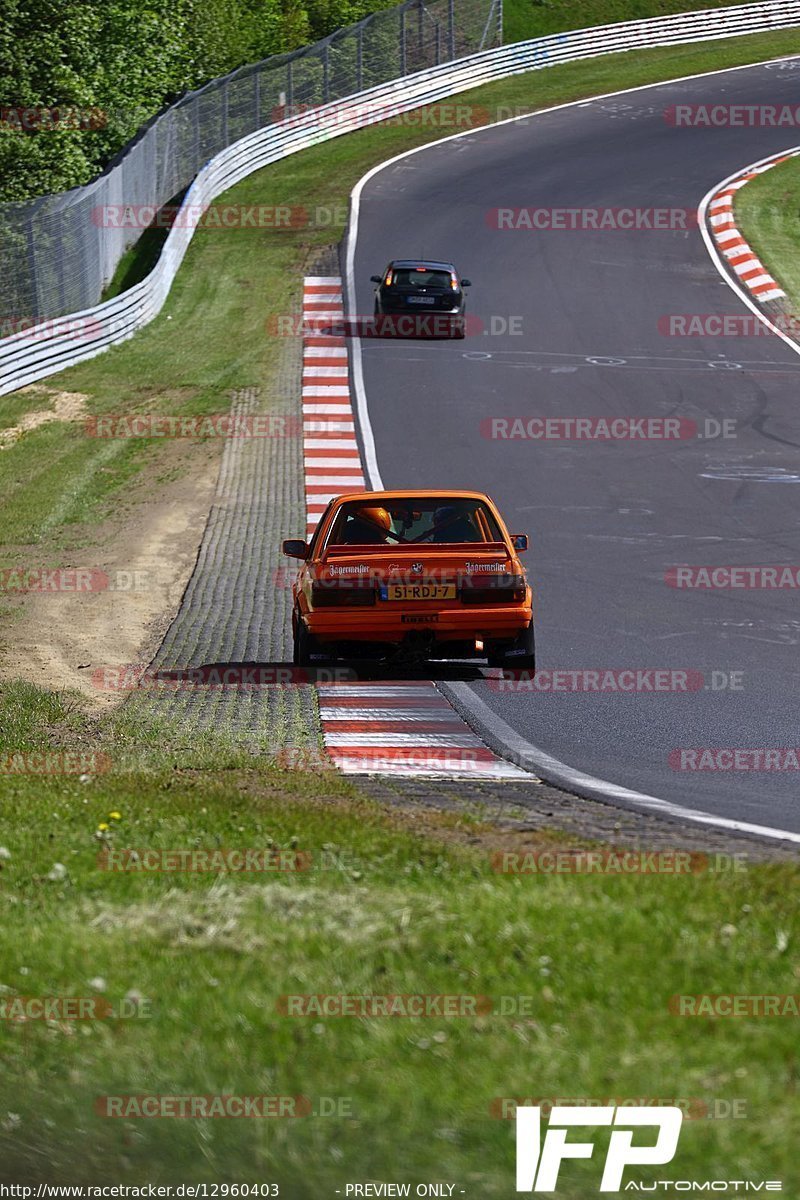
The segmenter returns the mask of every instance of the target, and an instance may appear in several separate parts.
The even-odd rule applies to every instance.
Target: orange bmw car
[[[331,500],[310,541],[284,540],[283,553],[303,561],[294,585],[292,617],[295,665],[309,665],[313,657],[367,658],[419,663],[431,659],[486,658],[489,665],[534,670],[535,662],[532,592],[518,555],[529,547],[526,534],[510,534],[489,496],[473,491],[401,491],[349,493]]]

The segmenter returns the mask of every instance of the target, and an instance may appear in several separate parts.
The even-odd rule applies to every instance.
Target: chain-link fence
[[[18,323],[76,313],[98,303],[125,251],[141,236],[141,220],[126,221],[125,209],[138,214],[159,209],[186,188],[203,164],[231,143],[269,124],[397,78],[501,44],[502,0],[408,0],[398,7],[379,12],[310,46],[239,69],[182,98],[151,122],[96,181],[70,191],[24,203],[0,205],[0,314],[5,314],[5,332],[12,332]]]

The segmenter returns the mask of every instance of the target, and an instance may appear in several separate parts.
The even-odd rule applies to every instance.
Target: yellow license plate
[[[431,601],[456,600],[456,584],[421,584],[391,585],[387,587],[387,600],[396,602],[409,601]]]

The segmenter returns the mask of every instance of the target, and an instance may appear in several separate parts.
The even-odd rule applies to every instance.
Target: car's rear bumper
[[[379,301],[379,309],[384,314],[398,315],[402,314],[413,315],[421,315],[434,313],[445,316],[454,316],[461,315],[465,307],[461,304],[454,306],[443,302],[432,305],[410,305],[404,302],[393,302]]]
[[[405,641],[412,631],[422,632],[436,642],[478,641],[511,641],[530,625],[533,610],[530,605],[517,604],[453,609],[402,608],[398,612],[382,606],[344,610],[316,610],[306,614],[306,624],[311,634],[320,642],[360,642],[398,645]]]

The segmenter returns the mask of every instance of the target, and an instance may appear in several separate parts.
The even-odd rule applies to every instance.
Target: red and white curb
[[[311,534],[330,499],[345,492],[365,490],[365,483],[356,437],[349,385],[348,352],[345,337],[320,334],[306,334],[303,347],[302,401],[307,520],[307,538]],[[311,276],[304,279],[303,312],[304,329],[317,328],[325,318],[341,324],[344,318],[341,278],[336,276]]]
[[[344,773],[372,773],[437,777],[479,777],[488,779],[533,778],[530,774],[497,757],[465,723],[431,681],[392,682],[318,684],[321,718],[326,748],[335,765]]]
[[[766,269],[739,230],[735,223],[733,212],[734,197],[739,190],[754,178],[788,159],[798,155],[798,150],[782,154],[767,162],[748,168],[739,176],[723,185],[712,197],[708,205],[708,223],[718,250],[741,282],[757,300],[764,302],[785,297],[785,293]]]
[[[494,754],[461,718],[431,681],[355,682],[317,685],[324,744],[332,761],[343,773],[536,780],[534,776]],[[330,499],[347,492],[366,490],[350,396],[347,346],[345,337],[310,331],[304,336],[302,390],[307,527],[309,538]],[[317,329],[323,318],[339,323],[344,319],[341,278],[312,276],[304,280],[303,329]]]

